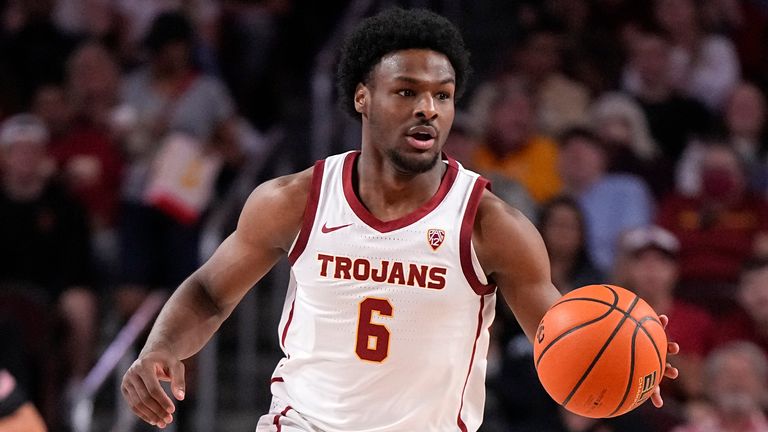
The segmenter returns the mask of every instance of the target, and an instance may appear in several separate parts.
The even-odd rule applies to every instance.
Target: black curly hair
[[[399,50],[424,48],[444,54],[453,66],[456,76],[456,98],[460,97],[465,88],[466,82],[470,72],[469,55],[459,30],[446,18],[424,9],[412,9],[390,8],[363,21],[347,38],[343,48],[337,71],[337,85],[340,107],[354,117],[359,118],[353,103],[355,89],[359,83],[366,83],[372,70],[386,54]]]

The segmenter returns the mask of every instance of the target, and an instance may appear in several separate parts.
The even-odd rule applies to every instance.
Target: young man
[[[457,29],[444,19],[429,12],[392,9],[365,21],[348,39],[339,68],[340,93],[346,109],[362,119],[362,151],[333,156],[303,172],[269,181],[257,188],[244,207],[236,232],[224,241],[213,257],[179,287],[162,311],[141,354],[124,378],[122,391],[136,413],[147,422],[163,427],[172,421],[173,405],[157,382],[169,379],[176,399],[184,397],[184,373],[182,360],[198,352],[246,293],[286,252],[292,265],[291,282],[281,323],[281,344],[286,356],[278,365],[272,379],[273,402],[270,413],[261,418],[256,431],[344,431],[477,430],[482,420],[488,328],[493,317],[496,286],[501,291],[529,338],[533,336],[542,315],[560,296],[550,281],[547,255],[538,232],[525,218],[486,190],[487,182],[440,154],[454,117],[454,100],[465,87],[469,58]]]

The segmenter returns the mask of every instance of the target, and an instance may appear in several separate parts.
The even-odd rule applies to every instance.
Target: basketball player
[[[440,153],[454,118],[454,102],[466,85],[469,56],[457,29],[445,19],[429,12],[391,9],[365,21],[348,39],[339,66],[340,93],[346,109],[362,120],[362,151],[332,156],[305,171],[266,182],[252,193],[242,212],[236,232],[226,239],[209,261],[182,283],[163,309],[141,353],[124,378],[122,392],[136,414],[149,423],[162,427],[171,422],[174,406],[157,381],[170,381],[175,398],[184,398],[184,360],[199,351],[253,285],[286,253],[291,264],[291,281],[280,325],[280,344],[286,356],[278,364],[271,381],[273,400],[270,413],[260,418],[256,431],[476,431],[482,421],[486,356],[497,288],[502,294],[530,339],[545,311],[560,297],[551,282],[547,254],[539,234],[527,219],[489,192],[487,181]]]

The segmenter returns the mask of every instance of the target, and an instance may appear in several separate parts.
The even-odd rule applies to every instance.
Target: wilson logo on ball
[[[635,399],[635,404],[638,404],[645,400],[650,392],[655,388],[657,375],[657,371],[653,371],[652,373],[645,376],[639,379],[639,386],[636,398]]]
[[[441,229],[429,229],[427,233],[427,239],[428,243],[432,248],[433,250],[437,250],[442,244],[444,240],[445,236],[445,231]]]

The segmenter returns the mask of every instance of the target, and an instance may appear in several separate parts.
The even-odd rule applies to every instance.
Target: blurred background
[[[768,432],[768,145],[766,131],[766,91],[768,87],[768,2],[764,0],[441,0],[387,1],[365,0],[1,0],[0,5],[0,431],[112,431],[152,431],[131,415],[120,396],[119,379],[138,353],[149,326],[168,295],[233,230],[240,208],[251,190],[266,179],[308,168],[314,160],[359,146],[360,123],[337,110],[334,77],[340,42],[360,20],[390,5],[430,8],[458,24],[472,53],[473,72],[445,150],[464,165],[492,179],[495,193],[536,222],[548,247],[555,285],[564,293],[582,285],[609,282],[633,289],[670,320],[669,335],[683,347],[671,361],[682,372],[678,381],[662,383],[666,406],[658,411],[648,404],[618,419],[599,421],[577,417],[557,408],[536,381],[531,347],[508,311],[499,307],[489,358],[487,411],[482,431],[587,431]],[[251,431],[270,403],[269,376],[281,356],[276,332],[288,277],[287,263],[280,263],[247,297],[205,350],[187,362],[188,390],[171,431]]]

